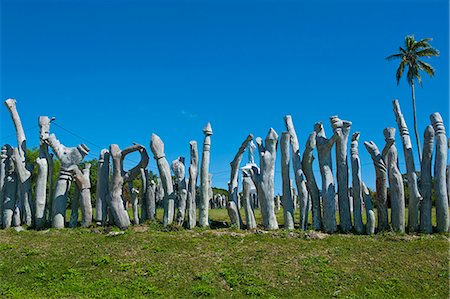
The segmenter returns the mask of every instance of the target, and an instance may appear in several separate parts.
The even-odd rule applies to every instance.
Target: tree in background
[[[429,43],[432,39],[430,38],[425,38],[419,41],[415,41],[414,35],[407,35],[404,40],[404,48],[399,46],[399,53],[386,57],[387,60],[401,59],[400,64],[397,70],[396,75],[397,85],[398,85],[405,69],[408,68],[407,77],[407,83],[411,86],[414,124],[414,128],[420,162],[422,159],[421,154],[421,150],[417,126],[416,107],[415,98],[414,83],[415,79],[422,87],[422,82],[420,74],[420,71],[424,71],[431,77],[433,77],[435,72],[434,68],[429,64],[421,60],[422,57],[428,57],[439,56],[439,51],[433,48]]]

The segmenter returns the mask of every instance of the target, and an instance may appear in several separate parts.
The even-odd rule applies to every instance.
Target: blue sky
[[[229,164],[247,134],[264,137],[272,126],[280,135],[284,128],[283,115],[292,114],[302,150],[315,122],[322,121],[330,137],[329,115],[337,115],[353,122],[352,132],[361,131],[360,148],[363,178],[370,187],[375,186],[374,169],[361,141],[374,140],[380,149],[384,146],[383,128],[396,125],[391,101],[398,97],[414,142],[410,90],[405,79],[397,86],[395,80],[396,62],[388,62],[383,58],[396,52],[406,35],[415,34],[416,38],[433,37],[432,45],[441,51],[441,56],[428,61],[436,68],[436,76],[431,79],[423,75],[423,88],[416,88],[419,128],[421,139],[431,113],[440,111],[449,130],[449,3],[442,0],[402,1],[108,1],[23,1],[1,0],[1,99],[16,98],[29,146],[38,146],[37,119],[39,115],[55,116],[57,125],[50,128],[64,144],[71,146],[84,142],[92,149],[89,158],[97,157],[100,150],[116,142],[122,149],[136,141],[148,147],[151,134],[157,133],[164,141],[169,162],[180,156],[185,156],[189,162],[189,140],[197,140],[200,146],[203,139],[202,128],[209,120],[212,125],[211,170],[214,186],[225,188],[230,174]],[[13,125],[4,106],[1,110],[1,143],[16,144]],[[281,193],[281,172],[278,155],[276,174],[276,192]],[[402,173],[405,169],[400,141],[397,132],[397,143]],[[150,160],[150,169],[156,170],[155,160]],[[316,166],[316,177],[320,183],[320,174]],[[70,134],[66,129],[85,139]]]

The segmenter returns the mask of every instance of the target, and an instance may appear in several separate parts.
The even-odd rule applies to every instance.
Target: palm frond
[[[406,51],[410,51],[412,49],[415,42],[414,35],[408,35],[407,37],[406,35],[404,42],[406,50]]]
[[[420,69],[425,71],[430,77],[433,77],[435,72],[433,67],[427,63],[420,60],[417,60],[417,62],[419,66]]]
[[[399,47],[399,49],[400,53],[405,54],[407,54],[407,51],[401,47]]]
[[[393,60],[401,58],[405,55],[401,53],[397,53],[399,54],[394,54],[389,56],[384,59],[388,60]]]
[[[400,80],[403,74],[404,68],[406,64],[406,61],[404,60],[403,59],[399,66],[397,70],[396,75],[397,85],[399,85]]]
[[[428,47],[416,52],[416,55],[420,57],[426,57],[439,56],[439,54],[440,54],[438,50],[430,47]]]
[[[413,48],[413,50],[415,50],[421,48],[426,48],[431,47],[429,43],[429,41],[432,41],[432,38],[425,38],[421,40],[416,42]]]
[[[417,65],[410,65],[407,74],[407,80],[410,86],[411,85],[412,85],[414,81],[418,76],[418,70],[416,66]]]

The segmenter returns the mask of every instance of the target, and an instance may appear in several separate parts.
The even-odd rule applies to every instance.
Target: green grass
[[[248,232],[227,228],[186,230],[175,227],[163,228],[159,222],[132,227],[122,234],[110,234],[119,230],[112,228],[71,229],[38,231],[28,230],[20,232],[10,229],[0,231],[0,297],[33,298],[108,298],[173,297],[182,298],[205,297],[258,297],[269,298],[292,297],[385,298],[389,297],[446,298],[449,294],[449,241],[447,235],[403,235],[388,233],[371,236],[359,236],[348,234],[327,235],[300,231]],[[226,210],[212,210],[210,216],[217,224],[228,220]]]

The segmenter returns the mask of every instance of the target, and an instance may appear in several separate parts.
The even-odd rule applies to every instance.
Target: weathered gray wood
[[[16,176],[14,164],[11,158],[13,149],[10,145],[7,144],[2,147],[2,160],[5,166],[4,196],[3,199],[3,209],[2,220],[4,228],[8,228],[16,225],[14,224],[20,225],[20,212],[17,221],[14,221],[14,214],[18,212],[17,205],[17,176]]]
[[[364,202],[366,213],[366,234],[370,235],[374,234],[375,230],[375,214],[373,210],[370,194],[368,189],[366,185],[362,181],[362,190]]]
[[[294,204],[292,196],[292,189],[289,171],[290,171],[290,134],[287,132],[282,132],[280,140],[281,158],[282,180],[282,200],[284,220],[284,229],[294,229]]]
[[[292,147],[292,160],[296,185],[298,192],[298,200],[300,212],[300,225],[301,229],[306,229],[308,219],[308,193],[306,185],[306,180],[302,168],[302,162],[297,135],[293,123],[292,118],[289,114],[284,117],[286,128],[288,131],[290,138],[290,143]],[[294,205],[294,209],[296,209],[297,199],[296,201],[294,196],[293,201]]]
[[[374,142],[370,141],[371,142],[364,142],[365,147],[371,156],[374,166],[376,174],[376,194],[377,194],[375,203],[376,203],[378,218],[378,230],[381,231],[389,229],[388,217],[387,196],[387,187],[386,185],[387,181],[386,174],[387,170],[385,161],[383,160],[382,155]]]
[[[174,217],[174,206],[175,194],[173,188],[172,178],[169,165],[165,157],[164,148],[164,144],[160,138],[160,137],[155,134],[152,134],[150,145],[152,152],[157,163],[158,168],[164,191],[164,206],[163,225],[166,226],[172,224]]]
[[[209,171],[210,155],[211,135],[213,134],[211,126],[209,122],[203,129],[204,137],[203,145],[202,158],[200,172],[200,190],[199,213],[199,226],[204,227],[209,225],[209,202],[210,198],[209,189],[210,188],[209,183]]]
[[[196,225],[196,188],[198,173],[198,156],[197,141],[190,141],[190,156],[189,177],[188,186],[187,209],[187,222],[186,224],[188,229],[193,229]]]
[[[45,226],[46,222],[46,210],[47,188],[48,175],[52,175],[52,170],[48,168],[52,165],[52,158],[48,151],[48,144],[44,142],[48,137],[50,126],[50,119],[46,116],[41,116],[38,118],[38,122],[40,130],[40,143],[39,156],[36,160],[36,164],[38,165],[38,174],[36,179],[35,190],[35,203],[34,212],[35,226],[37,229],[41,229]],[[50,189],[52,189],[49,183]]]
[[[338,198],[339,211],[340,227],[343,232],[350,232],[352,229],[352,224],[348,186],[349,182],[348,177],[348,171],[347,148],[349,134],[352,123],[349,121],[339,119],[338,116],[332,116],[330,119],[331,124],[338,137],[336,140],[336,160],[337,170]]]
[[[419,192],[418,187],[417,177],[409,132],[405,121],[402,112],[401,114],[400,106],[398,100],[394,100],[393,103],[394,111],[400,134],[402,141],[403,150],[405,158],[408,181],[409,196],[408,213],[408,224],[409,232],[417,232],[419,229],[419,205],[422,199],[422,197]]]
[[[17,148],[13,148],[13,152],[12,159],[15,165],[15,170],[17,175],[18,181],[18,193],[21,200],[19,203],[19,207],[21,207],[21,221],[28,226],[34,225],[33,214],[34,216],[34,207],[31,195],[31,168],[30,170],[25,167],[25,163],[21,163],[21,159],[20,152]]]
[[[177,188],[177,193],[178,203],[176,219],[178,225],[181,226],[184,224],[187,200],[187,185],[185,177],[185,157],[179,157],[172,162],[172,170],[174,174],[176,180]]]
[[[89,152],[89,148],[85,145],[81,144],[76,147],[69,148],[60,143],[56,138],[54,134],[50,134],[45,141],[52,149],[61,164],[60,171],[54,194],[54,198],[52,204],[52,227],[57,228],[64,228],[65,222],[65,217],[67,201],[67,196],[73,177],[70,168],[74,165],[78,165]]]
[[[328,233],[333,233],[337,231],[336,216],[336,208],[335,189],[332,168],[331,150],[338,137],[336,133],[329,139],[326,138],[322,123],[319,122],[315,124],[314,129],[316,133],[316,144],[318,152],[319,165],[322,178],[322,188],[323,210],[323,215],[322,222],[324,231]]]
[[[7,152],[7,148],[6,146],[2,146],[0,154],[0,228],[4,227],[3,226],[3,205],[4,199],[5,185],[7,165],[7,157],[8,159],[6,152]]]
[[[129,187],[129,191],[131,195],[132,212],[133,216],[133,223],[134,225],[138,225],[140,222],[138,210],[138,194],[140,193],[138,189],[134,188],[133,185],[132,181],[129,181],[128,183]]]
[[[319,189],[318,188],[312,166],[314,160],[313,151],[316,146],[316,133],[314,130],[309,136],[305,148],[302,159],[302,167],[304,174],[306,178],[306,186],[312,202],[311,206],[312,214],[312,225],[315,230],[322,230],[322,210],[321,206]]]
[[[387,169],[389,183],[391,206],[391,221],[393,230],[399,232],[405,232],[405,207],[404,190],[403,179],[398,166],[398,155],[395,143],[395,128],[384,128],[384,134],[386,143],[382,153],[383,161],[385,161]]]
[[[251,205],[251,196],[250,194],[251,188],[253,184],[249,173],[243,172],[243,183],[242,181],[243,187],[243,195],[244,207],[245,211],[246,225],[247,229],[251,230],[256,228],[257,226],[254,214],[254,212]]]
[[[111,144],[109,150],[112,160],[113,169],[112,170],[112,182],[110,194],[111,200],[111,207],[115,226],[116,225],[122,229],[126,229],[130,224],[130,220],[127,212],[124,206],[122,192],[124,183],[131,181],[138,175],[140,174],[140,169],[147,167],[149,158],[146,150],[144,146],[136,144],[121,151],[117,144]],[[138,164],[128,171],[124,171],[123,166],[123,161],[128,154],[138,151],[142,157],[141,158]]]
[[[449,232],[449,218],[448,205],[449,207],[446,185],[446,173],[447,151],[447,139],[443,122],[441,115],[436,112],[431,115],[430,118],[435,132],[436,148],[436,154],[434,168],[434,182],[436,197],[436,228],[438,232]]]
[[[146,197],[147,199],[147,214],[148,220],[153,221],[157,220],[156,219],[156,184],[154,180],[150,180],[147,187]]]
[[[275,169],[276,151],[278,140],[278,134],[271,128],[268,133],[265,140],[265,146],[262,142],[262,140],[259,136],[256,141],[260,158],[260,168],[254,166],[251,170],[251,176],[257,190],[258,198],[261,208],[262,219],[264,228],[272,230],[278,229],[278,225],[275,213],[274,200],[274,175]]]
[[[34,224],[33,218],[33,212],[34,208],[31,196],[31,171],[27,168],[26,161],[26,138],[17,109],[17,104],[15,99],[7,99],[4,103],[9,111],[16,130],[17,146],[17,151],[14,151],[12,157],[16,167],[17,177],[20,183],[18,185],[18,190],[17,201],[22,208],[21,215],[22,220],[26,225],[30,226]]]
[[[142,188],[140,197],[141,199],[141,222],[148,220],[148,209],[149,211],[148,204],[147,190],[149,189],[148,171],[144,168],[141,168],[140,171],[141,184]]]
[[[353,204],[353,208],[354,228],[356,233],[359,234],[363,233],[362,208],[362,199],[363,201],[362,192],[361,167],[358,148],[360,133],[356,132],[352,135],[351,148],[351,155],[352,177],[352,182]]]
[[[423,151],[421,163],[421,175],[420,192],[423,197],[423,199],[420,205],[420,232],[431,234],[432,232],[432,186],[432,160],[434,141],[434,129],[430,124],[425,130],[424,136],[423,147]]]
[[[110,162],[110,155],[108,149],[102,149],[99,156],[98,165],[97,175],[96,196],[96,220],[98,224],[105,225],[107,217],[108,211],[108,206],[109,186]]]
[[[238,182],[239,172],[239,168],[241,161],[249,142],[253,140],[253,135],[249,134],[246,138],[238,150],[234,158],[230,163],[231,170],[230,179],[228,186],[229,201],[227,204],[227,210],[231,220],[231,224],[238,227],[238,228],[242,228],[242,218],[239,211],[239,200],[238,196],[239,192]],[[231,204],[232,201],[235,204]]]

